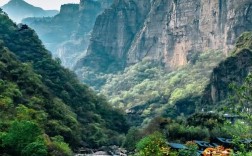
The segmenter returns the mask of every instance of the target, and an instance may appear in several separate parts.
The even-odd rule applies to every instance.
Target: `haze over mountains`
[[[79,4],[68,4],[62,5],[59,14],[51,18],[27,18],[22,21],[27,24],[36,30],[46,47],[52,52],[55,57],[59,57],[61,60],[63,65],[72,68],[77,61],[81,56],[85,54],[85,51],[88,47],[92,29],[96,21],[96,17],[112,4],[113,0],[104,0],[100,1],[86,0],[81,0]]]
[[[218,1],[208,1],[204,0],[190,1],[182,0],[172,1],[156,0],[152,1],[138,0],[117,0],[113,1],[107,0],[81,0],[79,5],[63,5],[59,14],[55,17],[46,19],[38,18],[30,18],[23,21],[36,30],[44,43],[54,56],[60,58],[63,65],[74,70],[82,81],[91,86],[98,91],[108,96],[113,105],[125,109],[140,109],[140,115],[143,119],[148,116],[155,116],[166,110],[168,106],[172,111],[169,114],[191,113],[198,109],[201,102],[201,95],[209,80],[212,69],[222,60],[229,56],[231,50],[235,45],[236,39],[244,32],[252,30],[251,24],[252,18],[252,2],[249,0],[242,0],[239,4],[236,0]],[[181,100],[187,100],[192,106],[184,109],[174,110],[170,108],[170,106],[176,105]],[[217,101],[225,100],[226,94],[217,92],[222,98]],[[245,79],[243,75],[239,82]],[[185,75],[192,75],[190,78]],[[193,91],[192,88],[198,88]],[[159,84],[163,82],[165,85]]]
[[[25,25],[13,23],[5,12],[0,12],[0,113],[0,152],[12,155],[28,155],[34,151],[41,152],[37,155],[72,155],[72,150],[78,151],[78,149],[91,153],[101,149],[111,153],[111,149],[116,146],[106,147],[102,146],[116,145],[126,147],[132,154],[151,156],[183,155],[184,151],[174,150],[168,146],[167,142],[185,143],[192,140],[206,140],[211,141],[217,138],[237,138],[247,140],[248,145],[231,147],[235,153],[244,152],[246,156],[251,156],[251,141],[247,138],[252,138],[252,97],[252,0],[246,0],[215,0],[80,0],[80,4],[66,4],[62,5],[59,13],[51,17],[29,17],[22,20]],[[38,10],[21,0],[13,0],[7,5],[11,11],[19,4]],[[27,126],[37,130],[27,139],[19,136],[26,134],[25,130],[18,133],[17,129],[25,129]],[[186,146],[192,154],[187,155],[194,156],[198,149],[191,146],[195,142],[189,142]],[[13,149],[13,145],[20,148]],[[70,68],[74,73],[65,68]],[[18,15],[12,15],[22,19]],[[157,139],[153,144],[153,139]]]
[[[26,2],[22,0],[10,0],[8,3],[1,7],[7,14],[8,12],[9,17],[16,22],[19,23],[23,20],[22,19],[29,17],[50,17],[55,15],[59,12],[56,10],[43,10],[42,8],[33,6]]]

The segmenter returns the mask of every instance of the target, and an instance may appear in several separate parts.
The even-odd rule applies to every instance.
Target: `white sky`
[[[35,6],[40,7],[46,10],[60,10],[60,6],[63,4],[72,3],[78,3],[81,1],[79,0],[25,0],[26,2]],[[11,0],[0,0],[0,6],[2,6]]]

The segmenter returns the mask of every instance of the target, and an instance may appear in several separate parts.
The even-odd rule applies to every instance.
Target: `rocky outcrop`
[[[88,47],[90,39],[90,34],[94,26],[96,18],[101,13],[112,4],[112,0],[101,0],[97,1],[91,0],[81,0],[80,3],[78,13],[79,11],[79,15],[78,18],[74,18],[78,21],[76,25],[78,27],[75,29],[73,29],[72,36],[73,37],[68,40],[67,40],[58,46],[56,50],[55,56],[60,58],[62,61],[63,65],[69,68],[72,68],[81,57],[86,54],[86,51]]]
[[[127,54],[127,52],[131,45],[135,34],[139,31],[145,19],[150,8],[150,2],[146,1],[140,3],[140,0],[137,4],[135,1],[127,0],[126,1],[122,0],[116,0],[110,9],[107,9],[102,15],[98,16],[92,35],[90,44],[87,55],[83,60],[79,61],[87,65],[91,64],[99,66],[99,65],[93,62],[99,61],[100,67],[105,69],[110,63],[112,68],[113,67],[120,69],[125,66]]]
[[[111,70],[121,69],[125,66],[128,51],[130,47],[135,36],[142,26],[146,17],[149,12],[151,5],[150,1],[124,0],[115,0],[111,8],[104,11],[102,15],[98,16],[93,30],[89,47],[87,51],[87,55],[81,60],[79,62],[76,67],[88,66],[91,64],[97,68],[101,68],[101,70],[106,70],[111,67]],[[96,63],[98,60],[99,64]]]
[[[111,5],[113,0],[81,0],[79,4],[66,4],[61,6],[60,13],[52,18],[39,18],[27,19],[22,22],[27,24],[34,29],[35,29],[39,36],[42,40],[46,47],[48,49],[52,52],[53,56],[61,59],[63,65],[70,68],[74,65],[78,58],[84,55],[89,44],[90,34],[94,26],[96,17],[104,11],[108,7]]]
[[[189,60],[192,53],[204,51],[210,49],[221,50],[226,54],[233,47],[235,40],[242,32],[252,30],[252,4],[251,0],[241,0],[238,4],[236,0],[157,0],[148,1],[144,0],[116,0],[110,9],[106,10],[103,14],[98,17],[94,27],[87,53],[78,63],[75,69],[79,69],[87,66],[95,70],[104,72],[109,72],[122,69],[127,66],[134,64],[144,59],[148,59],[162,61],[165,66],[169,69],[173,69],[186,64]]]
[[[212,107],[214,104],[218,104],[222,101],[227,99],[229,95],[233,95],[232,89],[228,86],[232,83],[238,84],[238,85],[243,83],[245,79],[252,70],[252,33],[244,33],[239,39],[236,45],[236,50],[232,52],[235,53],[219,64],[213,71],[211,76],[210,81],[203,94],[202,99],[202,108],[208,106]]]
[[[43,42],[47,49],[48,49],[52,52],[53,56],[57,50],[57,47],[62,43],[69,40],[73,37],[73,31],[77,29],[78,23],[79,11],[79,5],[77,4],[66,4],[61,6],[60,13],[53,17],[49,18],[27,18],[22,21],[24,23],[28,25],[36,31],[39,36],[39,37]],[[77,18],[72,18],[75,17]]]

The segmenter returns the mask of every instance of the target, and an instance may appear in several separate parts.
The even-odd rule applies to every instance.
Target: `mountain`
[[[112,108],[104,97],[98,96],[88,87],[80,83],[72,72],[62,67],[59,60],[53,60],[51,55],[44,47],[35,32],[26,25],[17,25],[10,20],[5,12],[0,12],[0,109],[0,155],[5,153],[11,155],[72,155],[71,149],[76,149],[81,146],[88,147],[95,147],[104,145],[115,144],[120,141],[118,136],[127,131],[127,124],[124,115],[116,109]]]
[[[92,30],[95,23],[96,17],[100,14],[107,8],[111,5],[113,0],[81,0],[79,4],[66,4],[61,6],[60,13],[54,17],[50,18],[28,18],[23,20],[22,22],[27,24],[34,29],[35,29],[41,39],[45,45],[52,53],[56,57],[60,58],[63,65],[69,68],[73,67],[78,58],[85,54],[85,52],[89,44],[90,34]]]
[[[47,19],[32,19],[27,24],[33,27],[48,47],[51,46],[53,56],[60,58],[65,66],[72,68],[77,74],[79,79],[83,82],[91,86],[100,93],[106,95],[114,106],[124,109],[133,123],[133,125],[139,125],[147,123],[156,116],[175,117],[182,115],[188,116],[196,111],[201,109],[202,95],[209,83],[212,70],[223,60],[232,54],[230,52],[235,46],[236,40],[244,31],[252,31],[251,23],[252,5],[251,0],[243,0],[238,3],[234,0],[217,1],[199,0],[194,1],[178,0],[117,0],[107,3],[113,5],[101,5],[105,1],[82,0],[79,7],[83,9],[82,13],[75,11],[69,7],[68,16],[63,14],[67,11],[67,6],[61,10],[62,19],[72,19],[67,22],[61,22],[57,23],[57,28],[49,25],[55,21],[55,17]],[[43,38],[48,31],[48,35],[56,32],[53,39],[49,41],[50,37],[43,39]],[[56,47],[58,38],[62,44]],[[93,16],[95,13],[90,14],[93,11],[100,10]],[[102,9],[98,9],[100,5],[105,7]],[[203,104],[208,105],[209,100]],[[91,17],[97,17],[95,21]],[[75,24],[71,26],[70,22]]]
[[[59,12],[56,10],[43,10],[42,8],[36,7],[32,5],[31,5],[23,0],[10,0],[8,3],[1,7],[9,16],[11,19],[18,23],[19,23],[23,20],[22,19],[29,17],[47,17],[56,15]]]
[[[250,32],[245,32],[247,33],[243,33],[241,37],[237,40],[235,49],[236,50],[232,51],[232,55],[225,60],[221,62],[218,66],[213,69],[209,83],[205,89],[202,98],[202,107],[208,109],[212,109],[209,107],[218,107],[218,105],[225,104],[229,104],[228,98],[230,98],[230,96],[234,96],[234,89],[229,86],[233,83],[234,83],[239,86],[241,85],[245,82],[246,78],[252,70],[252,33]]]
[[[188,115],[199,109],[201,95],[208,83],[212,69],[222,60],[229,56],[232,48],[234,48],[236,40],[244,31],[252,31],[251,23],[252,21],[252,3],[248,0],[243,0],[238,3],[234,0],[218,1],[214,1],[198,0],[194,1],[176,0],[155,0],[151,1],[137,0],[115,0],[111,7],[98,16],[95,23],[86,55],[79,59],[74,69],[81,80],[85,83],[92,86],[97,90],[109,97],[111,103],[126,110],[133,119],[133,122],[146,123],[152,118],[159,115],[174,117],[181,115]]]
[[[252,4],[250,0],[243,0],[238,3],[234,0],[218,1],[196,0],[197,1],[177,0],[155,0],[151,1],[141,0],[117,0],[113,3],[112,7],[97,18],[91,37],[91,41],[87,51],[87,55],[82,58],[77,64],[75,69],[78,70],[84,67],[89,67],[100,72],[113,72],[117,70],[121,70],[128,66],[139,62],[144,59],[157,60],[161,62],[170,70],[185,65],[190,61],[190,57],[193,53],[205,51],[209,49],[217,50],[221,50],[227,55],[228,50],[232,49],[236,39],[243,31],[251,31],[252,12],[251,7]],[[93,62],[101,62],[98,64]]]

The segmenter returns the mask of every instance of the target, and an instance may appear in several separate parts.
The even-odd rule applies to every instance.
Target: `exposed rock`
[[[79,4],[66,4],[61,6],[60,13],[54,17],[49,19],[47,18],[39,18],[27,19],[22,22],[27,24],[34,29],[35,29],[39,36],[42,40],[45,45],[52,53],[54,57],[59,57],[61,60],[63,65],[70,68],[74,65],[77,60],[84,55],[89,44],[90,34],[93,28],[95,21],[96,17],[104,11],[108,7],[112,4],[112,0],[81,0]]]
[[[131,45],[135,35],[140,29],[149,11],[151,5],[149,1],[125,0],[115,0],[111,8],[104,11],[103,14],[97,17],[96,21],[91,38],[91,42],[86,55],[83,60],[79,61],[77,67],[88,66],[91,64],[96,68],[107,69],[110,67],[114,69],[114,68],[121,69],[125,66],[127,54],[127,52]],[[98,60],[99,64],[96,64]]]
[[[79,6],[78,4],[66,4],[61,6],[61,8],[60,13],[55,16],[51,18],[28,18],[23,20],[22,22],[25,23],[34,29],[35,29],[38,34],[40,38],[43,42],[47,49],[49,49],[53,54],[54,55],[57,50],[58,46],[64,42],[69,40],[74,37],[73,36],[73,31],[77,29],[78,28]],[[77,18],[72,18],[75,17]]]
[[[226,54],[232,48],[236,38],[243,32],[252,30],[252,4],[251,0],[241,0],[238,4],[236,0],[179,0],[127,0],[116,0],[110,9],[107,10],[97,18],[92,35],[90,44],[87,51],[87,55],[79,61],[75,69],[81,69],[83,66],[92,68],[94,70],[105,72],[109,72],[122,69],[127,66],[139,62],[144,58],[161,61],[166,65],[167,69],[173,69],[188,63],[188,55],[195,52],[200,52],[209,49],[221,50]]]
[[[98,151],[93,154],[91,155],[96,156],[109,156],[109,154],[105,151]]]
[[[223,100],[227,99],[229,95],[232,95],[232,91],[229,87],[230,83],[242,84],[247,76],[249,72],[252,72],[252,33],[244,33],[239,39],[236,45],[236,50],[235,50],[233,55],[229,57],[224,61],[219,64],[213,71],[210,81],[209,85],[205,88],[204,94],[202,98],[202,107],[208,106],[212,107],[211,103],[212,104],[217,104]]]

